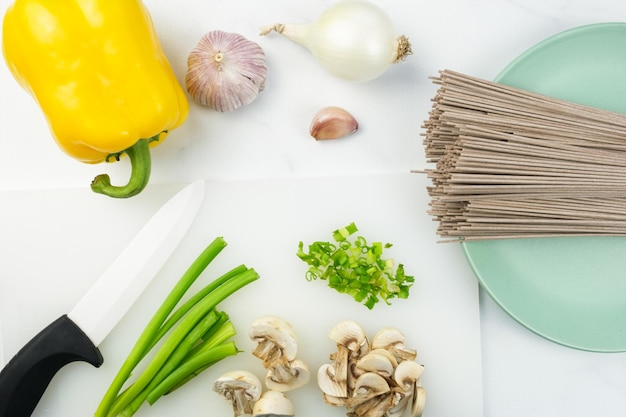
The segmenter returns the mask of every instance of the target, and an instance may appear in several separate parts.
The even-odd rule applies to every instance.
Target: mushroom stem
[[[392,394],[386,394],[380,395],[372,398],[362,403],[355,407],[354,412],[355,416],[370,417],[382,417],[386,416],[389,410],[392,406],[393,398]]]
[[[261,394],[262,388],[260,380],[253,374],[247,371],[238,370],[225,373],[216,380],[213,385],[213,390],[225,399],[231,402],[235,417],[252,414],[254,401],[258,400]]]
[[[262,360],[264,368],[267,370],[265,380],[267,387],[271,390],[283,392],[297,388],[309,382],[310,375],[308,366],[296,358],[297,350],[297,342],[295,332],[290,324],[279,317],[273,316],[264,316],[257,319],[251,326],[249,332],[249,337],[258,344],[252,351],[254,356]]]
[[[309,382],[310,378],[310,374],[308,366],[298,358],[290,362],[274,364],[267,368],[265,382],[268,387],[273,390],[283,392],[298,388]]]
[[[252,413],[253,405],[246,394],[244,390],[234,390],[232,393],[232,397],[233,409],[235,417],[243,415],[247,415]]]
[[[267,367],[271,364],[279,360],[283,355],[282,351],[272,340],[266,339],[260,339],[255,349],[251,352],[254,356],[262,360],[265,367]]]

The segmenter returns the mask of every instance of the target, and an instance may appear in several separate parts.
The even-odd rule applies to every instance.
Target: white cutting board
[[[243,289],[219,306],[228,313],[239,332],[235,339],[243,353],[223,361],[196,378],[183,389],[138,412],[136,416],[232,416],[231,406],[211,391],[211,384],[224,371],[244,368],[263,376],[262,364],[249,354],[253,345],[246,335],[250,323],[261,315],[274,314],[287,319],[295,328],[300,340],[299,356],[315,372],[334,349],[326,334],[339,320],[350,319],[360,322],[371,337],[380,327],[395,326],[405,333],[408,345],[419,351],[418,361],[426,365],[422,381],[427,391],[426,416],[482,416],[482,393],[478,287],[458,245],[436,243],[435,225],[427,214],[426,178],[419,174],[396,174],[243,182],[206,182],[206,200],[191,230],[153,283],[100,347],[106,362],[99,370],[85,363],[68,364],[54,379],[34,415],[41,417],[84,417],[92,415],[101,397],[141,330],[176,280],[214,237],[223,236],[229,245],[203,274],[194,289],[242,262],[260,272],[260,280]],[[93,194],[87,189],[0,192],[0,309],[4,353],[9,358],[40,329],[70,309],[160,205],[184,185],[151,185],[140,195],[128,200],[116,200]],[[331,231],[355,221],[365,239],[394,243],[385,255],[405,265],[406,272],[417,277],[408,300],[395,300],[391,306],[379,305],[371,311],[326,286],[326,282],[307,282],[303,276],[307,266],[295,256],[299,241],[329,240]],[[314,379],[308,386],[289,393],[299,416],[345,416],[345,410],[324,405]]]

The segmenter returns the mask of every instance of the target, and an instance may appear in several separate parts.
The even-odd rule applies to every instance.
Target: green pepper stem
[[[95,177],[91,184],[91,188],[94,192],[117,198],[126,198],[134,196],[141,192],[146,186],[149,180],[151,171],[151,159],[149,147],[149,143],[158,139],[158,135],[152,138],[139,140],[134,145],[122,152],[129,156],[131,163],[131,176],[128,183],[123,186],[116,186],[112,185],[108,174],[102,174]],[[116,158],[120,157],[117,154]]]

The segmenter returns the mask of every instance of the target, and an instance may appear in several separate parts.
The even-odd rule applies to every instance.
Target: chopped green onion
[[[359,230],[353,221],[345,227],[334,231],[332,235],[334,242],[317,241],[310,244],[306,253],[303,242],[299,242],[297,256],[310,266],[304,276],[309,282],[318,279],[327,281],[329,287],[339,292],[349,294],[353,299],[371,309],[382,299],[389,306],[392,298],[406,299],[409,295],[409,290],[414,282],[414,277],[405,274],[403,265],[399,264],[394,272],[395,264],[393,259],[386,259],[382,258],[384,250],[393,246],[389,243],[374,242],[369,244],[363,236],[352,236]]]

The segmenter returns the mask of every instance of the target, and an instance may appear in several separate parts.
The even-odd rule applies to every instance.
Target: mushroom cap
[[[386,349],[378,348],[377,349],[373,349],[368,352],[369,353],[374,353],[386,356],[391,362],[394,368],[398,366],[398,361],[396,357]]]
[[[353,352],[359,351],[363,345],[367,340],[366,334],[363,328],[357,322],[350,320],[345,320],[337,323],[331,330],[328,336],[329,338],[339,345],[343,345]]]
[[[413,390],[423,371],[424,366],[416,362],[407,360],[399,363],[395,370],[393,377],[398,386],[406,392],[409,392]]]
[[[426,397],[426,392],[424,388],[420,386],[417,386],[413,396],[410,413],[411,417],[421,417],[423,413],[425,407]]]
[[[317,382],[320,389],[323,393],[332,397],[341,398],[347,397],[347,388],[346,383],[337,380],[336,369],[332,364],[322,364],[318,370],[317,377]]]
[[[412,349],[408,349],[405,345],[405,336],[401,331],[393,327],[387,327],[378,331],[372,340],[372,349],[385,349],[387,350],[400,360],[414,360],[418,353]]]
[[[249,338],[258,343],[257,348],[251,353],[265,362],[273,362],[271,356],[282,357],[288,361],[295,359],[297,352],[297,338],[293,327],[287,322],[280,317],[268,315],[260,317],[253,322],[249,330]]]
[[[260,398],[255,404],[252,413],[253,417],[291,416],[295,416],[295,409],[293,404],[289,398],[284,393],[270,390],[263,393]]]
[[[366,372],[374,372],[384,377],[389,378],[394,375],[394,363],[397,364],[395,360],[390,359],[388,355],[383,354],[378,351],[372,351],[367,354],[358,360],[356,366],[360,369]]]
[[[391,391],[389,384],[385,378],[373,372],[366,372],[357,379],[353,395],[346,399],[346,406],[351,408],[380,395]]]

